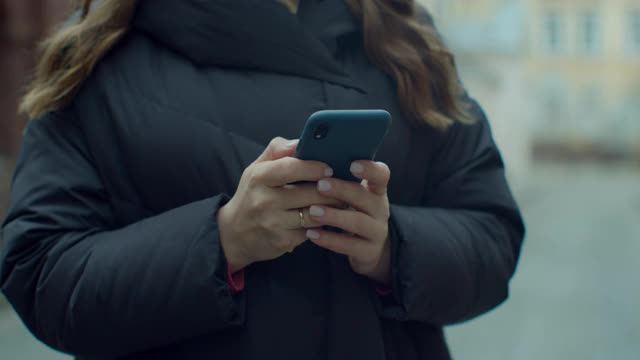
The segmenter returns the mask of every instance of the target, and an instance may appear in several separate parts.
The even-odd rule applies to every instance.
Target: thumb
[[[271,161],[286,157],[293,155],[296,149],[299,140],[288,140],[281,137],[277,137],[272,139],[270,143],[256,161],[257,162]]]

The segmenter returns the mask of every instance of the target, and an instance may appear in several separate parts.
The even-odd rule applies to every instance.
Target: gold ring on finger
[[[304,213],[302,208],[297,209],[299,210],[300,227],[303,228],[307,227],[306,226],[305,222]]]

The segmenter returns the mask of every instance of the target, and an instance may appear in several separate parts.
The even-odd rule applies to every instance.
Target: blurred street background
[[[640,359],[640,155],[640,0],[420,0],[431,12],[441,33],[454,53],[461,77],[470,93],[485,107],[507,166],[509,179],[525,216],[528,232],[517,273],[512,281],[510,299],[494,311],[470,322],[447,328],[447,334],[455,360],[562,359]],[[34,63],[34,45],[39,38],[67,16],[67,0],[0,0],[0,220],[4,215],[11,172],[25,119],[16,115],[17,101]],[[0,359],[68,359],[35,341],[0,295]]]

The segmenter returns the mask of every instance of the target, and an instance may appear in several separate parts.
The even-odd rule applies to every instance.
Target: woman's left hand
[[[352,268],[355,272],[385,285],[390,284],[390,244],[388,232],[390,214],[387,187],[390,177],[390,171],[387,165],[381,162],[365,161],[352,162],[351,171],[355,177],[364,180],[360,183],[332,178],[320,180],[318,184],[318,189],[322,195],[334,198],[350,205],[350,209],[342,209],[326,206],[311,206],[309,212],[315,222],[324,225],[328,225],[343,229],[347,233],[339,233],[316,228],[307,230],[307,236],[311,241],[319,246],[348,256]]]

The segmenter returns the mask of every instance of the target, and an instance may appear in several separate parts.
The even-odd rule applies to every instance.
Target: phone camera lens
[[[318,140],[322,139],[326,137],[329,130],[329,128],[327,124],[322,124],[317,127],[314,133],[314,139]]]

